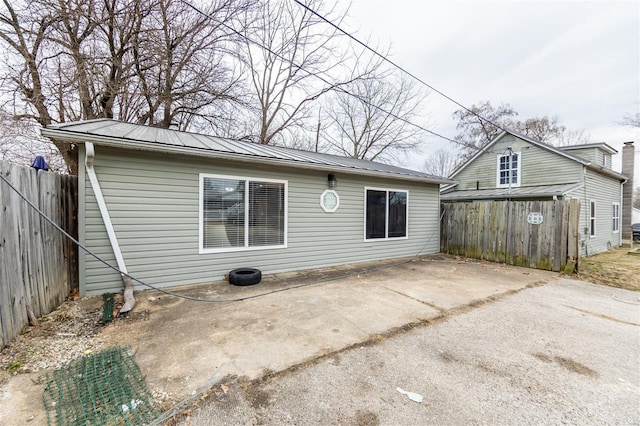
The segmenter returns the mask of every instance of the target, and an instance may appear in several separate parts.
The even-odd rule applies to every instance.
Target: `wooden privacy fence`
[[[78,286],[77,265],[77,247],[60,232],[47,222],[14,191],[5,182],[0,180],[0,349],[19,334],[25,326],[37,318],[50,312],[60,305],[70,293],[71,289]],[[35,169],[0,161],[0,173],[51,219],[73,236],[77,237],[77,177],[41,171],[36,173]]]
[[[533,268],[556,271],[563,270],[569,261],[578,262],[578,238],[580,207],[579,199],[564,201],[493,201],[466,203],[442,203],[441,251],[445,253]]]

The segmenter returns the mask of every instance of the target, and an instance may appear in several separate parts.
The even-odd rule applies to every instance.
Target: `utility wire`
[[[43,212],[17,188],[0,172],[0,179],[6,183],[12,190],[45,220],[72,242],[88,254],[107,267],[141,285],[152,289],[167,295],[193,301],[213,303],[221,303],[238,302],[252,299],[286,291],[353,277],[409,263],[419,256],[433,238],[435,231],[439,228],[435,228],[425,243],[413,257],[402,261],[378,267],[366,269],[358,272],[350,273],[301,284],[286,287],[248,296],[228,299],[204,299],[177,293],[149,284],[127,273],[122,271],[117,267],[112,265],[89,249],[81,243],[56,223]],[[444,214],[444,210],[440,218],[441,221]]]
[[[414,74],[404,68],[384,55],[380,53],[357,38],[308,6],[303,3],[299,0],[293,0],[299,5],[331,26],[383,60],[393,66],[438,94],[482,120],[492,125],[501,130],[509,132],[508,130],[488,119],[480,115],[476,112],[467,107],[426,82]]]
[[[215,21],[220,25],[251,43],[267,51],[281,60],[289,63],[297,69],[302,71],[309,75],[317,78],[334,90],[337,90],[347,95],[351,96],[372,107],[396,119],[430,134],[453,143],[470,149],[474,149],[480,151],[485,148],[480,147],[461,141],[455,140],[431,130],[413,122],[370,102],[369,100],[358,95],[352,93],[343,88],[340,83],[332,83],[317,73],[313,73],[305,69],[300,65],[287,58],[261,43],[252,39],[229,25],[204,12],[186,0],[181,0],[181,2],[203,16]],[[502,130],[506,130],[481,117],[476,113],[472,111],[460,104],[458,104],[475,115]],[[417,79],[418,78],[407,72],[410,76]],[[321,17],[324,21],[331,22]],[[422,84],[427,84],[418,79]],[[432,89],[439,93],[438,90]],[[315,13],[310,9],[311,12]]]

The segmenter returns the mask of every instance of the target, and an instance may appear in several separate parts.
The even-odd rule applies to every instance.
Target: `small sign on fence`
[[[539,212],[532,212],[528,214],[527,220],[529,224],[538,225],[543,223],[543,215]]]

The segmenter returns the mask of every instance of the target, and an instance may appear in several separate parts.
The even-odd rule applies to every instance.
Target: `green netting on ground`
[[[134,357],[127,348],[115,347],[76,360],[62,368],[46,375],[47,385],[43,395],[43,399],[49,425],[109,425],[142,425],[150,423],[158,414],[152,405],[150,394]]]

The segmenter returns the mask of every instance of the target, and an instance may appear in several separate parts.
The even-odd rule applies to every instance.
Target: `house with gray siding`
[[[497,200],[552,200],[579,199],[581,203],[580,225],[580,253],[584,256],[598,253],[622,245],[621,226],[622,189],[627,176],[612,170],[612,156],[618,152],[605,143],[598,143],[560,147],[554,147],[516,132],[504,131],[489,144],[455,170],[450,177],[455,183],[444,187],[440,196],[443,202],[467,202]]]
[[[258,268],[264,273],[274,273],[439,252],[439,185],[453,183],[448,179],[374,162],[138,125],[106,119],[52,125],[40,131],[44,136],[76,142],[80,151],[79,172],[79,240],[90,250],[122,271],[153,286],[168,287],[221,280],[230,270],[240,267]],[[118,291],[122,288],[121,275],[80,250],[79,267],[81,296]]]

